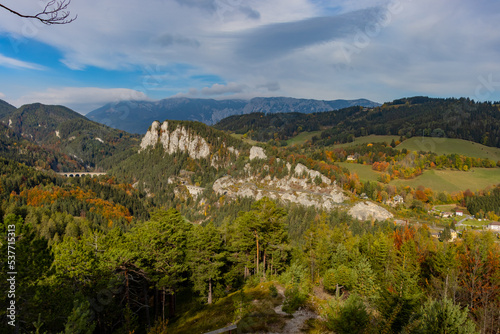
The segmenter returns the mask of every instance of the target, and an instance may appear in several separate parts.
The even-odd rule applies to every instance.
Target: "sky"
[[[89,0],[72,0],[68,9],[78,18],[70,24],[46,26],[36,21],[19,18],[0,7],[0,98],[18,107],[24,104],[37,102],[64,105],[84,114],[109,102],[124,100],[156,100],[171,97],[210,98],[221,99],[235,98],[248,99],[259,96],[282,96],[328,100],[365,98],[381,103],[404,97],[420,95],[435,97],[467,97],[480,101],[500,101],[500,1],[494,0],[331,0]],[[2,4],[24,14],[35,14],[46,4],[47,0],[0,0]]]

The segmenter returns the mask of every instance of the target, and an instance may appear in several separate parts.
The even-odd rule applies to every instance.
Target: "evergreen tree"
[[[170,307],[170,313],[172,316],[175,312],[175,294],[180,284],[185,281],[188,268],[186,261],[187,239],[191,224],[185,221],[178,211],[174,209],[170,209],[166,211],[158,211],[152,215],[151,220],[134,228],[128,236],[128,248],[132,250],[133,254],[133,262],[140,268],[146,271],[157,289],[161,290],[163,295],[161,298],[162,306],[162,318],[165,318],[165,294],[167,293],[171,296]]]
[[[194,289],[203,295],[207,296],[207,303],[212,305],[213,295],[213,290],[214,286],[221,278],[221,269],[224,265],[224,258],[225,256],[222,237],[219,231],[215,227],[211,222],[206,227],[195,226],[191,232],[188,244],[188,254],[187,259],[191,273],[191,279],[194,285]]]
[[[79,303],[75,300],[75,304],[71,314],[69,317],[65,326],[65,334],[92,334],[96,326],[95,322],[93,320],[93,316],[92,311],[90,308],[90,304],[87,300]]]
[[[468,309],[466,308],[462,310],[458,305],[454,305],[450,299],[445,298],[441,300],[430,300],[421,308],[421,315],[420,324],[415,332],[425,334],[471,334],[478,333],[474,324],[468,317]]]
[[[369,315],[364,304],[362,299],[357,294],[351,294],[349,297],[341,307],[336,315],[330,315],[327,323],[327,327],[339,334],[347,334],[366,333],[369,323]]]

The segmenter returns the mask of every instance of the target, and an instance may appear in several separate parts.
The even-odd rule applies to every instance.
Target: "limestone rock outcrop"
[[[393,214],[384,208],[371,202],[366,201],[360,202],[353,206],[348,212],[351,216],[359,220],[363,221],[372,219],[382,221],[388,219],[393,218]]]
[[[225,195],[231,197],[250,197],[258,200],[264,197],[276,200],[282,201],[329,210],[333,209],[337,207],[347,199],[341,190],[336,185],[318,186],[310,183],[306,185],[306,180],[293,177],[287,177],[280,179],[268,177],[261,179],[251,176],[240,179],[234,178],[228,175],[218,179],[213,183],[213,191],[219,195]]]
[[[210,156],[210,147],[204,138],[194,133],[184,126],[169,124],[168,120],[161,124],[157,121],[154,121],[142,140],[140,146],[139,153],[149,147],[153,147],[159,143],[162,145],[165,151],[170,154],[174,153],[178,151],[187,152],[191,158],[196,159],[206,158]]]
[[[257,159],[267,159],[267,155],[265,153],[263,148],[256,146],[252,146],[250,150],[250,154],[249,158],[250,160]]]

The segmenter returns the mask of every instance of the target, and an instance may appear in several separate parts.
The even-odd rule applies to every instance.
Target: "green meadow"
[[[463,191],[469,189],[473,191],[480,190],[492,185],[500,184],[500,168],[474,168],[469,171],[441,170],[432,169],[424,171],[423,174],[412,179],[400,179],[392,180],[389,184],[397,186],[401,185],[416,188],[420,186],[433,189],[435,191],[445,191],[450,192]],[[341,162],[337,165],[347,168],[352,173],[356,173],[361,181],[377,181],[380,174],[382,173],[372,170],[371,165],[364,165],[353,163]]]
[[[357,137],[353,142],[334,145],[329,147],[329,149],[341,148],[348,147],[356,146],[364,144],[375,143],[381,143],[385,142],[388,144],[390,144],[392,140],[396,140],[395,141],[399,140],[399,136],[383,135],[368,135],[370,136]]]
[[[303,144],[307,141],[312,139],[313,136],[320,136],[322,131],[313,131],[311,132],[302,132],[298,134],[298,135],[287,140],[287,145],[294,145],[294,144],[298,145]]]
[[[500,183],[500,168],[473,168],[472,170],[465,172],[466,171],[444,170],[428,170],[423,172],[423,174],[412,179],[405,180],[401,179],[393,180],[389,183],[396,186],[401,185],[407,185],[416,188],[419,186],[423,186],[438,191],[445,191],[449,192],[462,191],[469,189],[473,191],[483,189],[491,185],[495,185]]]
[[[439,155],[456,154],[460,154],[466,156],[485,159],[487,158],[496,161],[500,160],[500,148],[489,147],[469,141],[458,139],[427,137],[414,137],[406,140],[396,147],[401,150],[401,149],[405,148],[410,151],[428,151],[433,152]]]
[[[380,174],[381,173],[373,170],[371,165],[364,165],[355,163],[341,162],[337,162],[336,164],[342,167],[344,167],[348,169],[351,173],[356,173],[361,181],[377,181],[378,178]]]

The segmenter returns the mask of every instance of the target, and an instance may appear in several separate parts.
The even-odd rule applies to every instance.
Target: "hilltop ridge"
[[[235,99],[218,100],[210,99],[178,98],[169,98],[157,101],[122,101],[108,104],[87,114],[89,119],[132,133],[144,134],[151,123],[156,119],[187,120],[198,121],[210,125],[214,124],[227,117],[233,115],[246,114],[258,112],[269,113],[285,113],[292,112],[307,113],[320,112],[339,109],[357,105],[368,107],[374,107],[381,104],[364,99],[350,100],[335,100],[329,101],[323,100],[301,99],[286,97],[257,97],[249,100]]]

